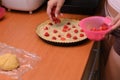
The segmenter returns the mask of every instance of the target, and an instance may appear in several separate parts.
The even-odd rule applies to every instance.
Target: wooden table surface
[[[86,43],[80,44],[79,46],[69,47],[63,47],[55,46],[48,44],[44,42],[36,35],[35,31],[37,26],[41,23],[48,19],[48,17],[44,8],[40,8],[31,15],[27,12],[15,11],[7,12],[4,18],[5,19],[0,20],[0,42],[5,43],[9,45],[20,49],[24,49],[26,51],[31,52],[36,54],[41,58],[40,62],[39,62],[35,65],[33,69],[25,73],[24,74],[22,77],[23,80],[80,80],[82,77],[83,73],[85,69],[86,64],[90,54],[90,52],[94,42],[93,41],[89,41]],[[65,19],[66,18],[81,19],[85,17],[87,17],[87,15],[68,14],[64,14]],[[5,77],[1,76],[3,77],[0,77],[0,80]],[[10,79],[3,79],[6,80],[12,80]]]

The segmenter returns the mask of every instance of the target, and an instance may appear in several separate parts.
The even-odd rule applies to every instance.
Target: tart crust
[[[56,43],[70,43],[79,42],[84,40],[88,38],[87,37],[83,30],[81,28],[78,24],[80,22],[79,20],[71,19],[66,19],[62,18],[61,21],[61,23],[59,24],[54,24],[52,21],[48,20],[44,22],[37,26],[36,32],[38,36],[44,40]]]

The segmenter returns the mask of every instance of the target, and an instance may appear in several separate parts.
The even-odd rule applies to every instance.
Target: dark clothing
[[[114,50],[120,55],[120,28],[117,29],[112,32],[112,34],[115,38],[113,45]]]

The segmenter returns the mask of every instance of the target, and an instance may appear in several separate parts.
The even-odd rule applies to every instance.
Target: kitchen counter
[[[67,47],[63,47],[55,46],[48,44],[44,42],[36,35],[35,31],[37,26],[41,23],[48,19],[48,17],[44,8],[40,8],[40,9],[34,12],[31,15],[27,12],[15,11],[7,12],[4,18],[5,19],[0,20],[0,42],[5,43],[12,46],[20,49],[24,49],[26,51],[34,53],[40,56],[41,60],[35,65],[33,69],[27,72],[22,76],[23,80],[81,80],[87,63],[89,58],[92,47],[94,43],[93,41],[88,41],[85,43],[80,44],[79,46]],[[87,15],[68,14],[64,14],[64,17],[67,18],[81,19],[87,17]]]

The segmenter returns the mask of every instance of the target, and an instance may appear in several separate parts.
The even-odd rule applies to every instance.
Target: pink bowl
[[[111,25],[110,27],[109,25],[111,21],[111,19],[106,17],[97,16],[93,16],[91,17],[85,18],[80,21],[79,26],[83,29],[86,34],[86,35],[88,38],[88,39],[96,41],[102,40],[105,36],[107,32],[108,33],[111,29]],[[108,29],[104,30],[94,31],[91,30],[91,28],[95,27],[96,29],[101,28],[99,27],[103,24],[106,24]]]
[[[0,19],[4,17],[6,10],[5,12],[5,8],[1,7],[0,8]]]

